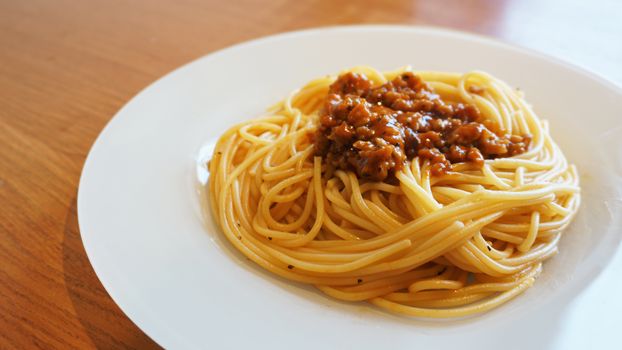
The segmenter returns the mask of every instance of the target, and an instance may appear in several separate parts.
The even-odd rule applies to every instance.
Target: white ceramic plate
[[[248,42],[209,55],[176,70],[145,89],[121,109],[96,140],[83,169],[78,196],[79,222],[83,241],[93,267],[108,292],[130,318],[153,339],[167,348],[237,348],[246,347],[302,349],[333,348],[448,348],[473,342],[483,349],[501,344],[506,348],[534,346],[542,349],[552,344],[563,309],[602,270],[618,246],[621,235],[621,162],[622,92],[611,84],[575,67],[544,56],[479,37],[451,31],[426,28],[383,26],[357,26],[293,32]],[[310,79],[363,63],[387,71],[410,63],[415,69],[451,71],[485,70],[524,90],[539,116],[551,121],[552,133],[570,160],[580,168],[584,202],[574,223],[569,227],[560,245],[561,253],[545,264],[544,272],[533,288],[506,305],[483,315],[462,320],[440,321],[421,320],[391,315],[365,303],[342,303],[329,298],[309,287],[283,280],[266,273],[238,254],[220,235],[211,218],[203,216],[198,193],[198,184],[206,178],[200,161],[209,158],[209,146],[229,125],[260,114],[264,109]]]

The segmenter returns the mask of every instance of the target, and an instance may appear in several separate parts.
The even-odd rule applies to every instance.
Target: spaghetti
[[[466,105],[478,111],[477,121],[494,131],[493,139],[506,146],[506,154],[493,153],[485,157],[465,158],[470,147],[485,150],[480,140],[465,148],[464,157],[453,160],[450,146],[438,141],[433,156],[428,156],[430,148],[421,146],[422,138],[417,138],[418,149],[392,163],[376,176],[365,176],[357,165],[370,165],[370,160],[360,161],[363,150],[349,144],[344,146],[357,157],[355,162],[330,161],[324,142],[336,142],[335,131],[325,132],[327,139],[319,140],[326,129],[321,119],[327,114],[327,102],[338,78],[333,75],[316,79],[270,108],[265,116],[241,123],[227,130],[218,140],[210,164],[209,195],[212,211],[225,236],[239,251],[265,269],[290,280],[314,285],[328,295],[344,301],[367,301],[393,312],[420,317],[459,317],[495,308],[529,288],[541,271],[543,261],[557,253],[557,242],[581,203],[577,169],[568,162],[549,134],[547,122],[539,119],[517,90],[483,72],[460,74],[437,72],[415,72],[435,96],[430,97],[451,106]],[[369,88],[381,87],[410,72],[409,68],[383,73],[368,67],[357,67],[341,74],[355,74],[369,81]],[[406,141],[390,146],[394,156],[398,146],[406,147]],[[380,139],[370,138],[369,142],[383,143]],[[464,116],[464,123],[473,121]],[[376,105],[387,104],[379,100]]]

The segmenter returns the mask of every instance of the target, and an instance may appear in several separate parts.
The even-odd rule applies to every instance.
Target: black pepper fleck
[[[292,265],[288,265],[288,269],[292,269],[295,267]]]

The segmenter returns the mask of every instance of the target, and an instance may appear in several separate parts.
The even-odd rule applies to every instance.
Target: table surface
[[[0,0],[0,348],[131,348],[146,349],[159,347],[127,318],[106,293],[90,265],[82,245],[77,222],[76,197],[80,172],[90,147],[103,127],[122,105],[149,83],[178,66],[215,50],[246,40],[279,32],[319,26],[362,23],[392,23],[443,26],[492,36],[508,42],[546,52],[592,70],[617,83],[622,84],[622,1],[611,0],[499,1],[342,1],[328,0],[294,1],[279,0],[207,1],[198,0],[154,1]]]

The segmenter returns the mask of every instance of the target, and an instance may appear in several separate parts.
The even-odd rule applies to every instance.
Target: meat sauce
[[[381,181],[392,177],[405,165],[406,161],[418,156],[420,160],[430,160],[430,174],[437,176],[447,173],[453,163],[466,162],[481,167],[485,159],[508,157],[526,152],[530,141],[530,136],[509,135],[493,132],[494,126],[482,119],[476,107],[467,104],[445,102],[423,81],[411,72],[403,73],[390,82],[375,87],[365,75],[350,72],[342,75],[331,85],[323,108],[320,114],[320,123],[315,139],[315,151],[331,166],[345,170],[353,170],[360,178]]]

